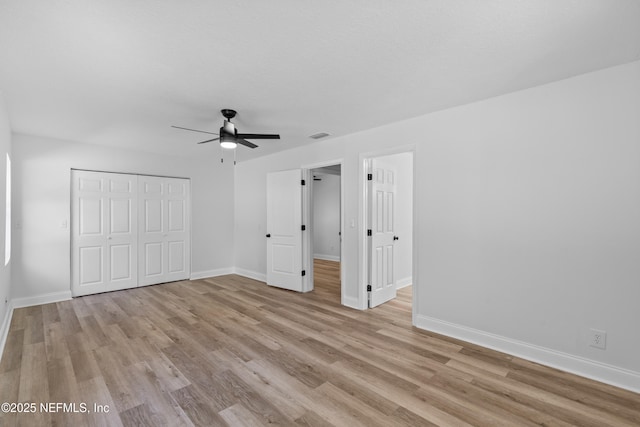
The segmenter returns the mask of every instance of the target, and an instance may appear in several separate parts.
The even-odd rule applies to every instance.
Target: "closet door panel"
[[[167,280],[171,281],[184,280],[189,278],[190,274],[190,265],[191,261],[190,254],[190,217],[189,213],[190,197],[190,180],[182,179],[167,178],[165,182],[167,190],[167,243],[168,265]]]
[[[72,171],[72,187],[71,191],[72,211],[71,261],[72,265],[72,295],[78,296],[133,287],[137,286],[137,250],[138,233],[137,226],[137,175],[82,171]]]
[[[139,183],[140,227],[140,258],[142,263],[139,269],[139,286],[188,279],[190,272],[189,232],[188,211],[189,181],[184,179],[142,176]]]

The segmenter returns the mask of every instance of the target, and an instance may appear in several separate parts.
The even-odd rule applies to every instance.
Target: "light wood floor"
[[[316,290],[305,295],[268,287],[263,283],[235,275],[166,284],[79,298],[69,301],[15,310],[4,355],[0,364],[0,402],[85,403],[92,412],[94,403],[109,406],[109,413],[59,413],[1,414],[1,426],[164,425],[314,425],[361,426],[477,425],[640,426],[640,396],[480,347],[416,329],[411,326],[411,287],[400,290],[398,299],[366,312],[340,306],[337,263],[321,262],[316,267]]]

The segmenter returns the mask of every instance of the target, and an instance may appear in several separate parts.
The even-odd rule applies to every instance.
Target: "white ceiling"
[[[172,129],[170,124],[216,132],[223,120],[218,110],[229,107],[237,110],[236,126],[244,133],[281,133],[281,141],[257,141],[259,149],[238,148],[239,160],[314,142],[308,136],[322,131],[339,136],[611,66],[640,59],[640,0],[515,0],[489,1],[457,0],[326,0],[313,2],[296,0],[192,0],[0,0],[0,86],[15,132],[184,156],[219,155],[218,144],[195,145],[208,135]]]

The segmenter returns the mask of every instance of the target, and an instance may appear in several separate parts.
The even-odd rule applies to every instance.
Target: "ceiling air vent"
[[[320,132],[313,135],[310,135],[309,138],[316,139],[316,140],[324,138],[328,136],[330,136],[330,134],[324,132]]]

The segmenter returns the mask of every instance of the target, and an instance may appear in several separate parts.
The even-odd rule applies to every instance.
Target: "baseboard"
[[[38,295],[30,297],[18,298],[14,298],[12,301],[14,308],[19,308],[51,303],[68,300],[72,299],[72,295],[70,289],[69,291],[57,292],[50,293]]]
[[[340,262],[341,260],[340,256],[331,255],[321,254],[315,254],[313,255],[314,259],[317,259],[331,261]]]
[[[363,310],[367,308],[366,307],[362,307],[360,306],[358,298],[343,296],[342,295],[341,303],[342,305],[355,309],[359,310]]]
[[[13,306],[13,301],[9,301],[5,315],[1,326],[0,333],[0,359],[1,359],[8,336],[9,331],[14,307]]]
[[[396,285],[396,289],[401,289],[408,286],[412,285],[412,283],[413,281],[411,276],[398,280]]]
[[[211,270],[196,272],[192,272],[191,275],[190,280],[195,280],[213,277],[235,273],[233,268],[222,268],[220,269]]]
[[[236,267],[233,272],[233,273],[246,277],[263,282],[266,282],[266,274],[260,273],[257,272]]]
[[[431,331],[519,357],[524,359],[578,375],[638,393],[640,392],[640,372],[633,371],[543,347],[474,329],[418,314],[415,318],[415,327]]]

